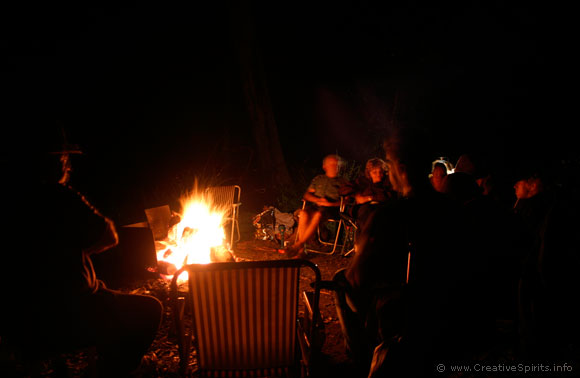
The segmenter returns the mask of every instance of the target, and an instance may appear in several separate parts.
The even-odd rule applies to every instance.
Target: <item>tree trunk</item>
[[[278,135],[277,126],[273,113],[259,50],[256,41],[252,16],[250,10],[251,5],[241,1],[233,4],[230,12],[233,39],[238,55],[245,100],[251,123],[253,136],[257,149],[257,154],[264,174],[273,186],[278,188],[291,185],[292,181],[288,171]]]

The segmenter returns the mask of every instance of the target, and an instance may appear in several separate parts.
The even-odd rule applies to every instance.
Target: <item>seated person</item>
[[[1,286],[10,287],[4,303],[12,310],[3,312],[0,321],[2,341],[10,339],[10,344],[22,349],[24,356],[37,359],[51,353],[66,353],[78,348],[96,347],[98,376],[103,377],[128,376],[138,370],[142,359],[155,337],[163,314],[162,304],[156,297],[124,293],[108,289],[96,276],[90,256],[106,251],[119,242],[114,222],[103,215],[83,196],[67,184],[71,168],[68,152],[64,150],[34,161],[28,166],[40,170],[41,177],[21,177],[20,184],[13,186],[8,198],[12,199],[9,213],[14,215],[8,247],[7,265],[14,269],[23,269],[26,279],[16,280],[10,275],[4,275]],[[25,225],[31,225],[30,215],[34,216],[35,227]]]
[[[527,156],[516,174],[514,187],[516,200],[513,210],[514,214],[514,228],[517,232],[517,247],[520,259],[518,290],[518,318],[519,352],[523,358],[531,360],[552,360],[564,358],[577,365],[580,357],[577,352],[580,344],[580,328],[578,321],[580,314],[578,303],[580,256],[578,245],[578,228],[579,224],[577,192],[569,189],[568,183],[556,183],[547,162],[543,161],[535,161],[533,157]]]
[[[448,174],[448,165],[449,163],[445,161],[440,159],[433,162],[432,166],[432,170],[429,177],[431,184],[436,191],[441,193],[444,192],[444,188],[445,180]]]
[[[360,223],[366,219],[370,211],[378,204],[383,203],[394,196],[393,192],[386,176],[387,171],[386,164],[381,158],[373,158],[368,160],[365,166],[365,171],[363,176],[356,180],[353,186],[353,192],[351,195],[354,199],[355,205],[349,213],[354,218]]]
[[[335,275],[336,281],[343,283],[336,293],[335,304],[348,351],[360,370],[361,376],[375,377],[423,377],[430,376],[437,361],[457,359],[479,353],[478,346],[484,345],[491,320],[480,315],[488,304],[479,290],[481,278],[488,276],[470,255],[463,253],[473,245],[470,227],[458,206],[432,189],[427,178],[428,172],[424,163],[430,151],[430,138],[419,131],[408,128],[402,128],[387,138],[384,145],[390,182],[398,197],[371,213],[357,240],[357,253],[346,270]],[[456,229],[458,237],[450,238],[446,236],[448,228]]]
[[[340,204],[340,197],[342,190],[348,183],[346,179],[339,176],[339,164],[340,158],[336,155],[329,155],[324,158],[322,167],[325,174],[314,177],[303,197],[306,202],[304,209],[300,211],[297,231],[298,235],[296,242],[287,248],[285,252],[290,257],[294,256],[305,257],[304,244],[312,238],[320,222],[326,219],[334,217],[338,217],[338,213]]]

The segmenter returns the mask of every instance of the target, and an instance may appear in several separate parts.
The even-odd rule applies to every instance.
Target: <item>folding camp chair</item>
[[[341,212],[340,215],[345,229],[345,233],[343,242],[342,247],[342,255],[346,257],[352,253],[355,252],[356,236],[359,226],[356,220],[352,217],[344,212]]]
[[[212,206],[225,212],[224,217],[224,222],[229,223],[231,227],[230,236],[230,246],[233,246],[234,240],[234,228],[237,234],[237,237],[235,241],[240,241],[240,235],[238,218],[241,195],[241,187],[237,185],[233,185],[229,186],[223,186],[209,187],[205,189],[206,198],[211,202]]]
[[[171,284],[171,300],[178,337],[181,374],[188,374],[192,344],[197,353],[197,372],[202,376],[236,377],[241,376],[264,376],[271,377],[303,375],[308,372],[312,359],[321,346],[316,337],[321,326],[318,304],[319,300],[321,275],[317,266],[310,261],[298,260],[277,260],[248,262],[199,264],[186,265],[175,274]],[[298,319],[298,300],[300,273],[302,267],[308,267],[315,274],[312,283],[313,291],[303,297],[309,298],[305,319]],[[188,273],[187,293],[178,292],[177,278],[184,272]],[[189,319],[192,326],[187,326]]]
[[[340,216],[344,211],[346,204],[346,197],[341,197],[339,209],[339,216],[335,218],[330,218],[326,219],[318,225],[316,234],[317,236],[318,242],[324,246],[332,246],[332,250],[328,251],[317,249],[308,246],[304,249],[308,252],[311,252],[330,255],[336,252],[338,247],[342,247],[342,250],[344,250],[344,243],[339,245],[339,239],[345,225],[344,219]],[[336,231],[334,235],[334,239],[330,241],[324,239],[321,234],[321,227],[325,227],[328,223],[336,224]],[[303,204],[301,209],[304,210],[306,205],[306,201],[302,200]],[[348,235],[344,234],[344,240],[345,242]],[[296,241],[298,240],[299,236],[297,233],[296,237]],[[348,230],[344,230],[345,232]]]

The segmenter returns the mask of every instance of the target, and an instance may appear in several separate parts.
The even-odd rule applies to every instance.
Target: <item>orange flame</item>
[[[212,262],[212,250],[219,248],[229,248],[225,239],[225,234],[222,224],[225,210],[217,208],[211,204],[211,200],[200,195],[188,194],[181,199],[182,208],[181,221],[169,230],[167,240],[162,242],[164,248],[157,250],[157,260],[167,262],[178,270],[185,264],[199,263],[204,264]],[[187,277],[185,272],[178,281],[185,281]],[[169,279],[173,276],[165,276]]]

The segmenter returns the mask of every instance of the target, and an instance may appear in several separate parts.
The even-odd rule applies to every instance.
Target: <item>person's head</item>
[[[526,199],[531,198],[535,196],[543,191],[543,184],[541,178],[537,175],[533,175],[530,177],[520,179],[516,182],[514,186],[515,194],[517,199]]]
[[[386,164],[384,160],[377,158],[372,158],[366,162],[365,169],[365,176],[374,183],[382,182],[384,179],[386,171]]]
[[[386,154],[386,161],[388,168],[388,173],[389,179],[394,190],[403,195],[406,196],[415,191],[428,185],[428,175],[431,169],[431,146],[429,138],[424,131],[411,128],[401,128],[386,138],[383,144]]]
[[[511,182],[514,183],[514,187],[515,195],[518,200],[531,198],[544,191],[550,189],[553,182],[551,178],[551,174],[548,163],[540,157],[534,156],[522,156],[517,160],[513,161],[511,165],[512,171]]]
[[[430,177],[431,183],[434,189],[438,192],[443,192],[444,188],[444,181],[447,175],[447,168],[444,163],[439,162],[434,164]]]
[[[476,173],[476,167],[470,154],[462,154],[458,159],[455,165],[455,167],[454,171],[457,172],[461,172],[473,175]]]
[[[326,175],[327,176],[331,178],[337,177],[339,172],[340,159],[341,158],[337,155],[331,154],[333,155],[328,155],[324,157],[322,167]]]
[[[76,155],[81,155],[82,151],[78,145],[67,142],[67,136],[63,127],[59,125],[58,127],[49,127],[31,137],[35,152],[32,157],[36,163],[36,172],[41,180],[47,183],[58,183],[66,186],[69,182],[72,170],[72,157]]]

